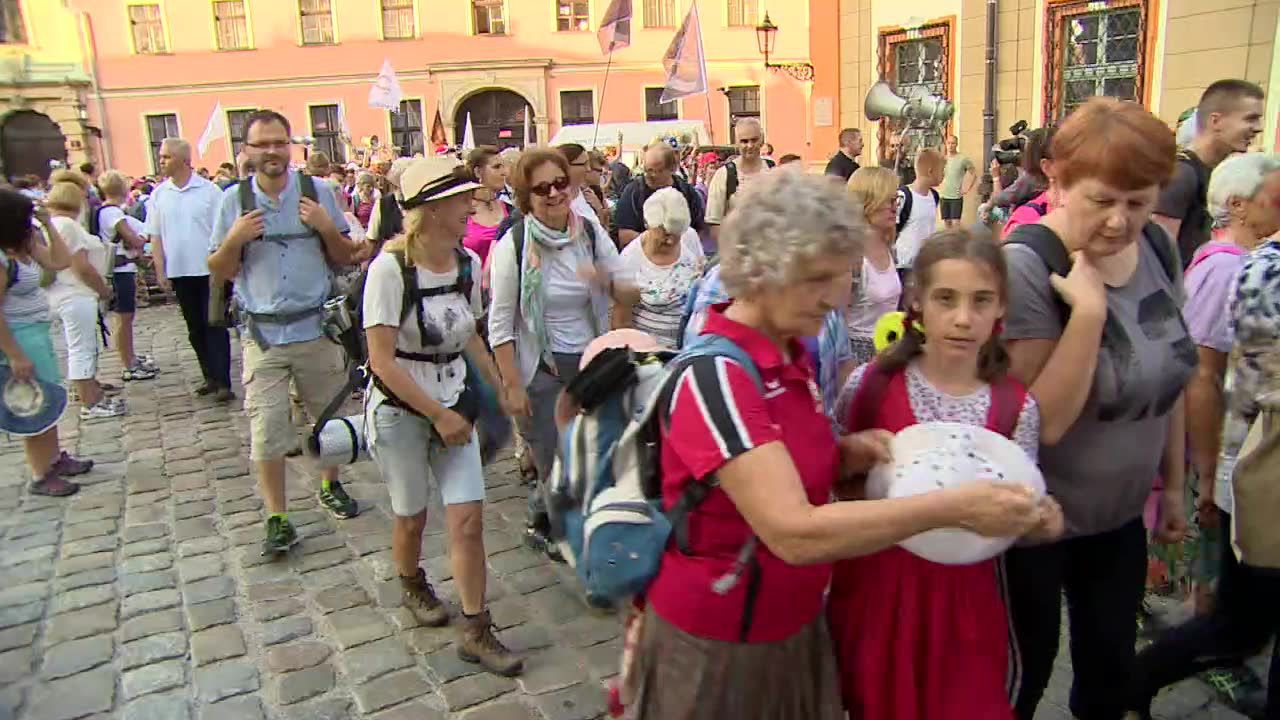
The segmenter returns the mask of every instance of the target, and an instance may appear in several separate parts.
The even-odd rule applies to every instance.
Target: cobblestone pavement
[[[128,416],[82,424],[72,411],[62,425],[64,447],[98,462],[79,494],[67,500],[29,496],[20,443],[0,436],[0,655],[0,719],[8,709],[19,720],[121,719],[126,720],[335,720],[364,717],[404,720],[456,717],[474,720],[588,720],[604,713],[603,681],[615,673],[621,649],[614,619],[586,610],[569,571],[520,546],[525,503],[512,460],[503,460],[487,468],[486,545],[491,573],[489,605],[503,641],[527,655],[525,674],[513,680],[490,675],[456,659],[454,629],[420,628],[402,607],[391,563],[387,496],[371,463],[348,468],[343,481],[363,507],[359,518],[339,522],[317,508],[311,482],[295,462],[288,480],[289,511],[303,541],[286,559],[269,563],[259,555],[263,516],[249,462],[247,422],[238,405],[217,406],[191,395],[201,380],[181,321],[172,306],[141,310],[136,334],[139,351],[152,353],[163,370],[157,380],[127,384]],[[457,607],[437,508],[433,508],[422,555],[433,583]],[[1204,686],[1189,682],[1161,701],[1167,718],[1233,717],[1211,704]],[[1070,668],[1063,657],[1041,716],[1049,720],[1070,717],[1063,709]],[[102,378],[119,377],[116,357],[104,353]]]

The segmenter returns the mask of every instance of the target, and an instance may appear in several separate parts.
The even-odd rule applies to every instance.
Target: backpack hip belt
[[[268,350],[272,347],[265,339],[257,323],[263,323],[279,325],[286,325],[313,316],[322,314],[324,310],[323,305],[314,308],[288,313],[256,313],[241,309],[239,314],[243,317],[246,328],[257,345],[263,350]]]
[[[399,358],[422,362],[437,364],[448,364],[464,356],[461,352],[429,354],[406,351],[397,348],[394,355]]]

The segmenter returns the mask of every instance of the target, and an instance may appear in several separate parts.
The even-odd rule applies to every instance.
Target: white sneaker
[[[116,417],[126,414],[126,409],[122,406],[110,401],[104,400],[92,406],[80,408],[80,416],[82,420],[87,420]]]

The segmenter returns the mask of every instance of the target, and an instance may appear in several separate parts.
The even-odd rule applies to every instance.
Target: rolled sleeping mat
[[[346,417],[336,417],[330,420],[316,433],[309,435],[306,439],[307,454],[322,467],[334,467],[351,464],[369,459],[368,447],[364,432],[365,419],[362,413]]]

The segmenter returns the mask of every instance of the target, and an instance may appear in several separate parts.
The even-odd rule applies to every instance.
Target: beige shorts
[[[306,342],[274,346],[264,352],[247,336],[242,339],[243,363],[244,408],[250,420],[251,438],[250,458],[255,461],[282,459],[297,446],[298,438],[292,419],[290,390],[291,380],[312,420],[319,414],[344,386],[347,379],[343,354],[339,346],[324,338]]]

